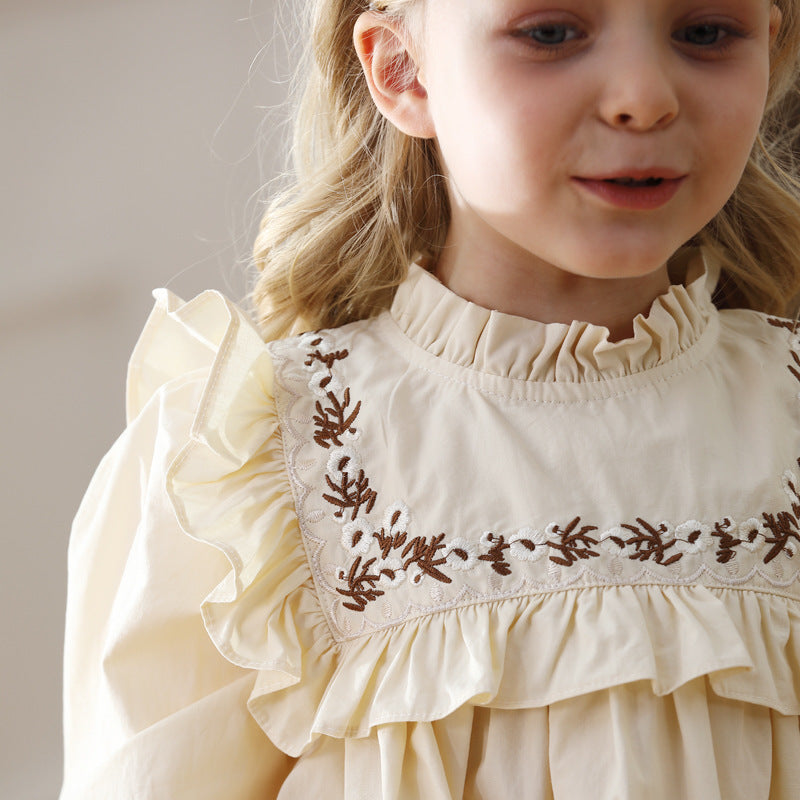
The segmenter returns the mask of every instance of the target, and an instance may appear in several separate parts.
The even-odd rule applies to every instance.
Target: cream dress
[[[606,329],[583,323],[547,325],[482,309],[454,295],[415,265],[389,311],[371,320],[266,346],[241,311],[212,291],[185,304],[163,291],[130,361],[127,429],[100,466],[76,518],[70,547],[66,653],[66,768],[61,800],[226,800],[518,798],[569,800],[795,800],[800,797],[800,531],[800,342],[787,322],[748,311],[717,311],[710,300],[715,276],[700,263],[635,321],[633,338],[611,344]]]

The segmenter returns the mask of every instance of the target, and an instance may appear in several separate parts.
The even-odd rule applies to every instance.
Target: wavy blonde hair
[[[358,15],[370,8],[403,20],[424,0],[311,0],[311,30],[294,125],[292,185],[274,199],[264,217],[254,248],[254,261],[258,274],[251,297],[265,338],[277,338],[304,330],[335,326],[374,315],[388,306],[411,261],[422,256],[434,262],[445,240],[450,214],[446,184],[434,142],[406,136],[386,120],[374,105],[351,39]],[[783,315],[800,289],[800,182],[795,154],[799,104],[800,0],[776,0],[784,17],[771,53],[770,84],[763,124],[738,188],[720,213],[688,244],[701,246],[721,264],[722,277],[714,299],[720,307],[745,307]]]

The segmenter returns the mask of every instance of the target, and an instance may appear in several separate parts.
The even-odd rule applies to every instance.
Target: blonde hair
[[[434,142],[405,136],[383,117],[373,103],[351,38],[357,17],[369,7],[402,20],[423,0],[385,0],[370,4],[362,0],[313,0],[305,83],[297,108],[293,138],[294,183],[270,204],[254,246],[254,262],[259,273],[251,296],[263,334],[268,340],[304,330],[336,326],[374,315],[388,306],[411,261],[421,257],[435,261],[445,239],[450,217],[446,186]],[[799,0],[776,0],[784,17],[771,54],[770,86],[763,124],[740,184],[726,205],[689,245],[702,247],[722,266],[722,277],[714,300],[722,307],[744,307],[785,314],[788,300],[800,292],[800,180],[794,155],[800,40]]]

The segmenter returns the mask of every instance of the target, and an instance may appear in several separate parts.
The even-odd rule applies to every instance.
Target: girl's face
[[[642,277],[664,267],[668,258],[717,214],[733,192],[743,172],[761,121],[768,87],[770,34],[779,22],[779,12],[766,0],[431,0],[425,4],[419,77],[430,127],[437,140],[450,186],[453,220],[444,258],[485,254],[519,272],[545,265],[586,277]]]

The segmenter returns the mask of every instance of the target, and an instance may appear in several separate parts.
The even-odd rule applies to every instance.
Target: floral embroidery
[[[580,522],[580,517],[576,517],[563,530],[551,523],[546,530],[548,537],[548,545],[559,552],[560,556],[551,556],[550,561],[563,566],[571,566],[579,560],[598,557],[600,555],[592,548],[600,543],[599,541],[589,536],[590,532],[597,530],[596,526],[583,525],[578,529]],[[559,538],[560,542],[555,542],[550,539],[551,536]]]
[[[655,563],[667,566],[680,560],[683,556],[680,552],[669,554],[668,551],[675,546],[676,542],[672,526],[667,522],[662,522],[656,526],[640,518],[636,518],[636,525],[622,523],[619,527],[634,534],[628,538],[611,536],[611,541],[627,552],[629,558],[633,560],[646,561],[652,559]]]
[[[510,575],[512,571],[511,566],[505,559],[505,551],[510,548],[510,543],[506,541],[504,536],[496,534],[492,532],[484,532],[481,538],[480,543],[483,547],[487,548],[487,552],[478,556],[478,561],[486,561],[490,563],[492,569],[498,574],[504,576]]]
[[[353,563],[346,577],[343,571],[339,574],[340,580],[344,580],[348,585],[348,589],[337,588],[337,592],[352,599],[342,604],[347,608],[357,611],[364,611],[368,603],[377,599],[385,593],[375,587],[382,576],[373,566],[377,560],[376,558],[369,559],[362,564],[362,557],[358,556]]]
[[[334,451],[329,459],[326,481],[333,494],[324,494],[323,498],[337,508],[334,514],[337,518],[342,518],[345,514],[349,510],[354,521],[363,506],[367,513],[371,511],[377,497],[376,492],[370,488],[368,479],[357,458],[350,448],[342,448]]]
[[[774,327],[788,330],[792,335],[793,341],[796,346],[800,344],[800,334],[797,329],[797,322],[783,319],[768,318],[767,322]],[[791,356],[793,360],[794,364],[787,365],[787,367],[794,377],[800,382],[800,357],[794,350],[790,350]]]
[[[367,520],[363,519],[358,519],[344,525],[342,529],[342,545],[353,553],[360,555],[365,555],[369,551],[374,533],[373,525]]]
[[[356,433],[354,423],[360,411],[361,405],[360,401],[351,409],[350,390],[345,388],[341,401],[338,396],[342,386],[332,373],[332,368],[335,362],[345,358],[350,354],[346,349],[322,355],[318,347],[323,341],[321,337],[314,337],[309,344],[317,349],[306,356],[305,365],[313,368],[318,362],[326,368],[314,371],[308,384],[314,394],[322,397],[330,402],[332,406],[324,407],[321,400],[316,401],[316,414],[313,419],[317,429],[314,435],[314,441],[322,447],[329,448],[332,444],[338,447],[343,447],[342,438]]]
[[[786,552],[788,556],[793,556],[797,549],[797,544],[800,540],[798,533],[797,509],[794,516],[785,510],[774,514],[764,512],[763,517],[765,526],[773,536],[765,536],[765,543],[773,545],[764,557],[764,564],[771,562],[780,552]]]
[[[472,544],[459,536],[451,541],[447,547],[446,556],[448,565],[453,569],[466,571],[475,567],[478,562],[478,553]]]
[[[350,551],[359,553],[348,571],[340,569],[337,577],[346,584],[346,588],[337,587],[336,592],[350,599],[343,606],[352,610],[363,611],[368,603],[385,594],[385,590],[399,586],[406,576],[417,585],[426,575],[445,584],[453,580],[438,568],[447,563],[453,548],[448,549],[444,543],[445,533],[432,537],[416,537],[409,539],[407,531],[399,527],[396,520],[391,527],[384,526],[371,532],[371,539],[378,542],[382,555],[362,560],[372,542],[365,536],[369,526],[352,524],[356,527],[345,526],[348,533],[342,536],[346,543],[358,536],[363,536]],[[391,555],[399,552],[399,557]]]
[[[509,539],[511,555],[518,560],[532,562],[537,561],[546,555],[549,549],[546,535],[539,531],[526,527],[521,529]]]
[[[748,520],[739,524],[737,530],[738,538],[733,537],[724,529],[718,526],[717,528],[720,538],[719,546],[721,551],[725,551],[725,562],[733,557],[732,547],[740,545],[751,552],[755,552],[760,546],[758,539],[759,536],[766,538],[765,529],[762,522],[754,518]],[[725,520],[726,526],[728,528],[732,527],[730,520]]]
[[[800,551],[800,484],[794,472],[788,469],[781,478],[791,509],[769,512],[737,523],[729,516],[709,524],[694,519],[674,525],[668,521],[654,522],[640,517],[602,531],[577,516],[566,524],[551,523],[543,530],[523,526],[513,533],[486,530],[477,544],[459,536],[449,539],[444,532],[426,536],[411,536],[412,511],[399,500],[385,508],[380,528],[367,517],[379,502],[357,450],[351,445],[359,438],[358,420],[362,405],[334,373],[334,366],[349,356],[348,349],[326,351],[325,338],[318,334],[306,334],[300,342],[308,348],[304,364],[311,372],[307,385],[316,396],[313,441],[328,452],[323,498],[333,509],[333,517],[342,522],[340,543],[350,565],[336,568],[337,591],[345,608],[363,613],[369,604],[408,581],[415,586],[428,579],[443,585],[453,583],[452,573],[487,568],[504,579],[525,565],[547,558],[550,563],[566,570],[599,557],[603,551],[609,556],[667,567],[711,551],[716,562],[725,565],[735,560],[740,550],[761,556],[766,565],[782,554],[791,559]],[[792,362],[786,367],[800,383],[800,355],[790,349]],[[769,318],[769,324],[794,331],[793,323]]]

